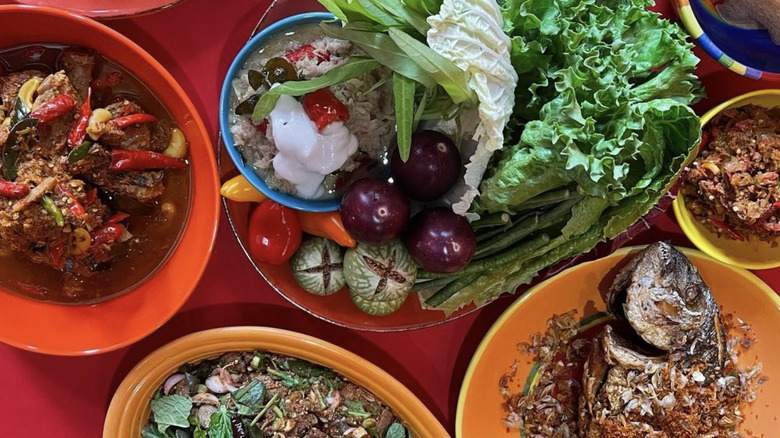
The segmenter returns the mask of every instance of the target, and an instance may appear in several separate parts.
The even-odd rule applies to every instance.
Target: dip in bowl
[[[296,97],[287,95],[279,97],[266,117],[253,117],[259,98],[280,83],[301,80],[316,80],[359,53],[352,43],[325,36],[320,26],[321,22],[334,19],[333,15],[326,13],[307,13],[293,16],[278,22],[255,35],[234,60],[223,85],[220,104],[220,127],[227,152],[239,170],[253,186],[275,201],[292,208],[310,211],[332,211],[338,209],[340,196],[351,182],[361,178],[382,175],[388,161],[387,156],[395,135],[395,125],[392,90],[379,70],[366,73],[344,82]]]

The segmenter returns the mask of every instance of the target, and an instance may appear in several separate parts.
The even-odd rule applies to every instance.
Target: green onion
[[[53,218],[58,226],[62,227],[65,223],[63,213],[52,198],[48,195],[44,195],[41,199],[41,203],[43,207]]]

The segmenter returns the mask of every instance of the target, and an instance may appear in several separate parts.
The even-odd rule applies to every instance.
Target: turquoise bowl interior
[[[323,12],[313,12],[295,15],[276,22],[256,34],[242,49],[233,61],[224,80],[220,96],[219,111],[219,121],[222,139],[224,143],[228,154],[241,174],[257,189],[271,199],[284,205],[295,209],[307,211],[334,211],[339,209],[340,199],[319,200],[307,199],[273,190],[264,181],[244,159],[234,143],[230,130],[229,122],[230,102],[232,92],[231,83],[252,54],[267,44],[271,38],[281,33],[288,32],[301,25],[317,23],[336,19],[332,14]]]

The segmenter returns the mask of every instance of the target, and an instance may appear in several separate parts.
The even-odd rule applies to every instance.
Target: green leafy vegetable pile
[[[426,303],[449,313],[472,302],[479,305],[528,282],[543,269],[560,261],[590,250],[599,242],[618,236],[649,212],[670,189],[701,138],[699,119],[688,106],[698,99],[701,87],[693,72],[698,61],[682,30],[647,9],[652,3],[646,0],[507,0],[501,4],[505,33],[512,38],[511,61],[519,77],[513,115],[508,125],[505,146],[491,161],[471,210],[484,218],[476,223],[479,244],[474,262],[456,274],[443,275],[421,272],[418,277],[434,281],[424,286],[442,286]]]

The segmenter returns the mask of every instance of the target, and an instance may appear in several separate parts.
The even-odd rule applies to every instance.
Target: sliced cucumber
[[[346,285],[343,268],[343,256],[341,247],[331,240],[314,236],[307,236],[291,259],[290,264],[293,275],[299,285],[309,292],[316,295],[330,295],[339,291]]]

